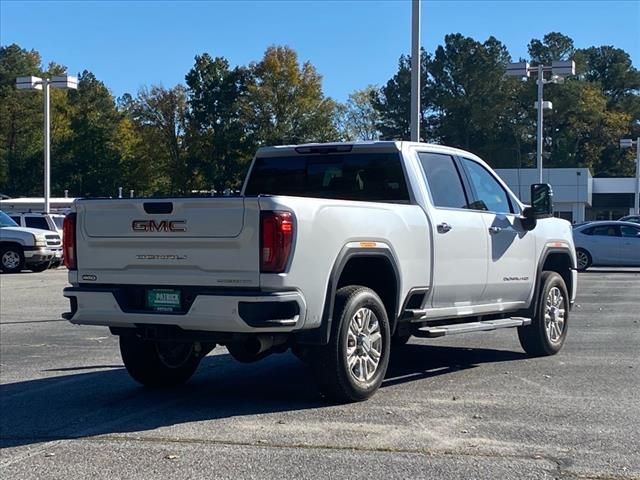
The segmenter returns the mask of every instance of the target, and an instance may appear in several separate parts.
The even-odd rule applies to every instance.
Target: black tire
[[[397,333],[391,337],[391,344],[392,348],[397,347],[395,348],[401,347],[407,344],[410,339],[411,339],[412,335],[408,334],[403,334],[401,335]]]
[[[44,271],[50,268],[51,263],[49,262],[46,262],[35,265],[30,266],[27,268],[33,272],[38,273],[39,273]]]
[[[0,268],[3,272],[10,273],[18,273],[24,268],[25,260],[22,248],[18,246],[7,246],[0,248]]]
[[[311,348],[307,357],[316,376],[320,389],[329,399],[339,402],[348,402],[361,401],[370,397],[376,392],[383,380],[388,366],[390,347],[390,331],[388,317],[383,303],[373,290],[362,286],[350,286],[339,289],[336,294],[331,335],[328,345]],[[357,336],[350,332],[350,323],[362,321],[364,329],[373,333],[366,335],[361,333]],[[355,362],[350,369],[347,358],[348,348],[353,348],[352,358]],[[368,371],[374,358],[379,354],[378,365],[370,372]],[[361,375],[363,379],[358,379],[355,375]]]
[[[530,356],[546,356],[553,355],[559,352],[565,341],[568,329],[569,311],[569,304],[570,300],[564,280],[557,272],[545,271],[541,274],[539,294],[538,292],[536,315],[532,319],[532,323],[528,326],[518,328],[518,336],[522,347]],[[562,317],[562,326],[559,325],[560,309],[564,310]],[[552,305],[556,303],[552,298],[556,298],[557,302],[557,306],[548,306],[548,299]],[[559,298],[550,296],[552,290],[554,295],[559,292]]]
[[[592,257],[588,251],[582,248],[577,248],[576,253],[578,260],[577,270],[582,272],[587,270],[592,264]],[[581,259],[585,259],[582,262]]]
[[[150,387],[171,387],[183,384],[191,378],[200,363],[200,359],[195,353],[193,343],[181,343],[155,342],[142,339],[135,335],[121,335],[120,340],[120,350],[125,367],[132,378],[143,385]],[[172,349],[177,352],[174,358],[170,358],[170,353]]]

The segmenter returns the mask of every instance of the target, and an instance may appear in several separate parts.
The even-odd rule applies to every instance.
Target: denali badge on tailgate
[[[182,220],[172,220],[174,221],[166,220],[159,221],[151,220],[132,220],[132,230],[138,232],[186,232],[186,221]]]

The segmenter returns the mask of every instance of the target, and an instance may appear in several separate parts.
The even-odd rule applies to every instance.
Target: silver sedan
[[[592,266],[640,266],[640,225],[631,222],[611,221],[598,221],[576,226],[573,231],[578,263],[578,270],[583,271]]]

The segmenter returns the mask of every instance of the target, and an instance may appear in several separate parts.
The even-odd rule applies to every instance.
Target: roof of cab
[[[256,154],[258,156],[268,156],[299,153],[297,154],[314,153],[315,152],[300,152],[295,149],[332,148],[351,147],[351,151],[373,151],[377,150],[388,151],[396,150],[401,151],[404,146],[428,148],[429,150],[456,155],[471,157],[475,159],[480,160],[477,156],[469,152],[456,148],[442,145],[418,142],[398,141],[358,141],[354,142],[345,142],[311,143],[274,146],[268,146],[259,148]]]

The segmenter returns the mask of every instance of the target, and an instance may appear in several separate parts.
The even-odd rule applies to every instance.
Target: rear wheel
[[[371,289],[360,286],[350,286],[339,289],[336,295],[331,336],[328,345],[311,349],[307,357],[315,373],[321,389],[327,397],[340,402],[349,402],[365,400],[374,394],[382,382],[388,366],[390,346],[390,332],[388,319],[384,305],[377,294]]]
[[[584,271],[588,269],[592,264],[592,260],[591,256],[587,250],[581,248],[576,249],[577,263],[577,271]]]
[[[569,297],[565,283],[562,277],[556,272],[544,271],[541,276],[541,286],[538,298],[537,311],[530,325],[518,328],[518,334],[521,345],[528,354],[534,356],[542,356],[553,355],[560,351],[566,338],[568,326],[569,304]]]
[[[179,342],[155,342],[143,339],[135,335],[122,335],[120,339],[120,350],[125,367],[133,379],[146,386],[153,387],[168,387],[175,386],[185,383],[195,372],[201,359],[196,353],[193,343]]]
[[[3,247],[0,251],[0,268],[7,273],[19,273],[24,267],[24,263],[25,261],[23,252],[21,248],[16,246],[11,246],[7,247]]]

